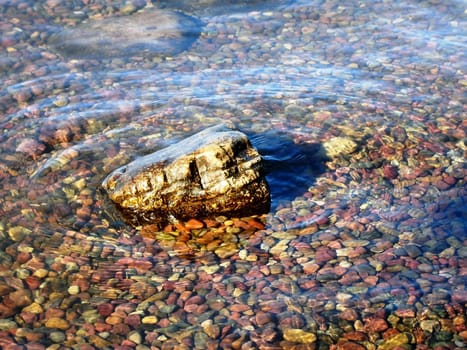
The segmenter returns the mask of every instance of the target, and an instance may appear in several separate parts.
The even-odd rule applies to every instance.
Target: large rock
[[[138,159],[112,172],[102,183],[110,198],[121,211],[127,222],[135,226],[147,223],[165,223],[172,217],[178,219],[199,218],[222,215],[233,216],[260,214],[269,211],[270,205],[269,189],[263,173],[262,157],[251,145],[245,134],[221,124],[207,129],[171,146]]]
[[[49,44],[63,55],[72,58],[113,58],[135,56],[169,56],[174,55],[188,48],[199,35],[201,30],[201,22],[195,18],[177,11],[164,10],[151,8],[132,15],[108,18],[101,20],[90,20],[75,27],[65,29],[51,36]]]

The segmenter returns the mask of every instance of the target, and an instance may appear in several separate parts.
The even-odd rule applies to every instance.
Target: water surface
[[[466,36],[465,3],[461,1],[349,1],[329,1],[188,2],[160,2],[153,6],[185,11],[204,22],[202,33],[189,49],[174,56],[80,59],[64,58],[47,44],[50,34],[88,20],[130,14],[145,6],[145,2],[104,1],[67,4],[54,1],[9,1],[1,3],[0,100],[0,207],[2,315],[11,327],[43,334],[36,339],[8,334],[4,336],[20,345],[35,341],[47,347],[55,341],[38,329],[46,324],[48,308],[62,310],[69,327],[51,327],[69,336],[67,347],[82,342],[97,345],[96,334],[106,347],[120,343],[136,331],[146,346],[225,347],[236,339],[252,348],[311,342],[303,333],[299,338],[286,329],[299,328],[317,336],[316,346],[324,349],[343,340],[350,331],[375,332],[373,344],[384,345],[383,328],[371,330],[371,319],[383,319],[387,326],[413,335],[408,343],[465,347],[459,328],[445,326],[440,334],[431,333],[422,319],[436,320],[436,328],[466,311],[466,117]],[[122,223],[99,192],[101,180],[115,168],[226,119],[254,136],[268,157],[285,157],[291,164],[281,170],[285,177],[270,178],[275,202],[270,214],[253,220],[264,223],[264,229],[220,217],[217,229],[230,233],[209,246],[189,241],[190,254],[179,247],[177,226],[171,234],[150,233],[149,238]],[[336,137],[350,138],[360,145],[355,152],[317,161],[314,147]],[[118,331],[102,308],[118,309],[125,329]],[[24,305],[10,305],[7,295],[20,291],[26,295]],[[31,321],[23,309],[34,302],[41,306]],[[126,322],[131,313],[138,316],[139,322]],[[422,338],[415,337],[418,328],[427,334]],[[271,317],[266,323],[256,316]],[[95,322],[110,325],[99,329]]]

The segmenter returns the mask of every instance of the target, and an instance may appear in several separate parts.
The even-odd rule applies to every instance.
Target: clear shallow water
[[[465,6],[462,2],[352,2],[342,5],[338,1],[254,3],[247,6],[185,3],[164,5],[187,11],[205,22],[202,35],[189,50],[170,58],[147,59],[135,57],[111,60],[65,60],[47,46],[47,36],[58,28],[75,24],[89,17],[109,16],[126,8],[118,2],[68,6],[51,2],[9,2],[2,3],[0,71],[2,84],[0,93],[1,223],[5,294],[13,290],[10,272],[27,291],[26,275],[34,275],[39,266],[51,272],[28,297],[47,308],[74,296],[68,292],[69,285],[80,285],[82,303],[92,308],[108,303],[114,306],[128,301],[141,312],[141,318],[157,313],[159,319],[152,342],[146,324],[130,327],[146,338],[145,344],[182,341],[183,330],[189,329],[192,343],[204,318],[217,317],[213,323],[226,330],[209,341],[241,337],[253,347],[290,341],[280,320],[304,313],[305,319],[294,326],[319,335],[318,347],[336,343],[348,330],[359,330],[355,322],[384,309],[387,316],[398,310],[411,310],[417,316],[429,309],[437,318],[447,318],[444,304],[465,306],[466,213],[465,194],[465,86],[466,39]],[[196,244],[198,260],[186,260],[173,242],[160,244],[121,224],[97,190],[102,179],[116,167],[220,121],[230,120],[251,134],[283,133],[299,145],[320,144],[336,136],[350,138],[359,144],[357,151],[315,167],[293,165],[289,184],[299,184],[292,195],[276,198],[277,205],[265,219],[266,229],[254,232],[248,228],[235,239],[229,236],[218,243],[233,251],[226,256]],[[221,298],[225,306],[220,309],[185,311],[183,288],[207,302]],[[451,335],[445,340],[431,335],[420,342],[458,344],[464,340],[452,329],[445,329]],[[253,318],[260,312],[270,313],[273,320],[263,324]],[[24,305],[3,312],[5,319],[21,314]],[[156,293],[165,304],[139,304]],[[359,310],[356,319],[341,317],[348,308]],[[16,327],[34,330],[37,326],[22,319]],[[88,322],[81,309],[71,323]],[[54,301],[42,296],[53,291],[64,294]],[[25,263],[12,251],[29,254]],[[162,312],[175,303],[180,311]],[[269,137],[272,145],[280,145],[274,136]],[[133,284],[147,291],[139,295]],[[17,337],[15,341],[27,343],[27,337]],[[174,291],[168,287],[172,282],[180,286]],[[45,336],[39,341],[47,345],[51,340]],[[48,317],[38,312],[37,322]],[[279,301],[272,308],[269,297]],[[232,305],[248,305],[244,311]],[[269,328],[276,332],[269,340]],[[273,181],[270,186],[284,186]]]

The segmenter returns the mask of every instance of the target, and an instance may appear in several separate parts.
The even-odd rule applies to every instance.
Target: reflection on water
[[[38,346],[90,344],[95,348],[112,348],[116,345],[170,348],[328,348],[332,345],[344,348],[465,347],[466,223],[465,23],[463,2],[389,2],[289,1],[230,3],[213,1],[153,3],[157,6],[184,11],[203,20],[203,32],[190,49],[172,57],[132,57],[97,59],[65,59],[48,46],[49,35],[59,28],[76,26],[85,21],[116,16],[130,16],[146,5],[146,1],[101,1],[94,2],[10,1],[1,3],[0,72],[0,214],[0,327],[2,347],[33,343]],[[204,128],[228,120],[247,133],[262,152],[270,169],[274,206],[268,216],[244,218],[217,218],[170,224],[161,232],[148,225],[136,231],[123,224],[100,193],[100,182],[112,170],[136,158],[162,148]],[[322,146],[333,139],[341,140],[326,151],[345,150],[334,157],[322,157]],[[349,141],[358,146],[347,152]]]

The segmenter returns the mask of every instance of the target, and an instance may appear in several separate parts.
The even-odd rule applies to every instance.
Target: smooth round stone
[[[354,248],[356,247],[365,246],[369,244],[369,241],[367,240],[348,240],[342,242],[345,247],[350,247]]]
[[[128,339],[129,340],[136,344],[141,344],[142,340],[142,337],[140,333],[136,331],[134,331],[129,334]]]
[[[206,320],[201,323],[201,327],[202,327],[204,332],[211,338],[214,339],[218,338],[218,337],[220,333],[220,329],[218,325],[212,323],[214,322],[210,319],[209,319],[207,320]]]
[[[156,316],[152,315],[153,316],[149,316],[143,317],[142,322],[144,324],[156,324],[158,322],[158,318]]]
[[[188,48],[199,35],[201,31],[201,22],[197,19],[177,11],[150,8],[138,13],[125,16],[111,17],[100,20],[89,20],[75,27],[67,28],[52,35],[49,41],[50,46],[66,57],[73,58],[118,58],[136,56],[173,56]]]
[[[67,320],[57,317],[52,317],[46,321],[45,326],[48,328],[54,328],[64,330],[68,329],[70,326],[69,322]]]
[[[207,334],[203,332],[196,332],[194,336],[194,341],[195,349],[206,349],[206,344],[209,338]]]
[[[413,244],[410,244],[406,246],[405,245],[405,249],[409,257],[414,258],[415,258],[421,255],[422,253],[422,252],[417,246]]]
[[[467,247],[462,247],[457,250],[457,252],[458,256],[462,258],[466,258],[467,256]]]
[[[30,276],[30,271],[28,269],[24,269],[20,268],[15,271],[16,273],[16,277],[23,280]]]
[[[432,272],[433,270],[433,266],[430,265],[425,263],[421,263],[423,264],[418,265],[418,267],[417,267],[419,271],[426,273]]]
[[[346,257],[351,253],[353,252],[353,248],[349,247],[348,248],[344,248],[336,249],[336,255],[339,257]]]
[[[42,268],[37,270],[33,273],[33,276],[35,276],[41,279],[41,278],[45,278],[48,274],[48,270]]]
[[[80,289],[79,286],[75,285],[73,285],[68,288],[68,293],[71,295],[75,295],[80,293]]]
[[[8,234],[11,239],[16,242],[22,241],[22,240],[32,232],[32,230],[22,226],[15,226],[8,229]]]
[[[66,336],[64,332],[56,331],[51,331],[49,337],[54,343],[63,343],[66,338]]]
[[[378,349],[383,350],[389,350],[401,347],[410,343],[410,339],[408,335],[405,333],[400,333],[395,335],[384,340],[378,347]]]
[[[420,327],[423,331],[431,333],[435,332],[434,331],[439,329],[440,325],[438,320],[422,320],[420,323]]]
[[[317,339],[317,338],[316,334],[309,332],[307,332],[301,329],[296,329],[288,328],[283,331],[283,333],[284,339],[291,342],[307,344],[314,343]]]
[[[98,311],[94,309],[90,309],[92,310],[87,310],[82,313],[82,316],[85,321],[89,323],[93,323],[98,320],[101,316],[102,315],[99,315]]]
[[[140,344],[139,344],[136,346],[136,350],[150,350],[150,348],[144,345]]]
[[[6,319],[0,319],[0,330],[4,330],[4,331],[12,329],[18,328],[18,326],[16,323],[16,322]]]
[[[36,314],[42,313],[43,311],[43,309],[40,304],[34,302],[27,306],[21,310],[25,312],[30,312]]]

